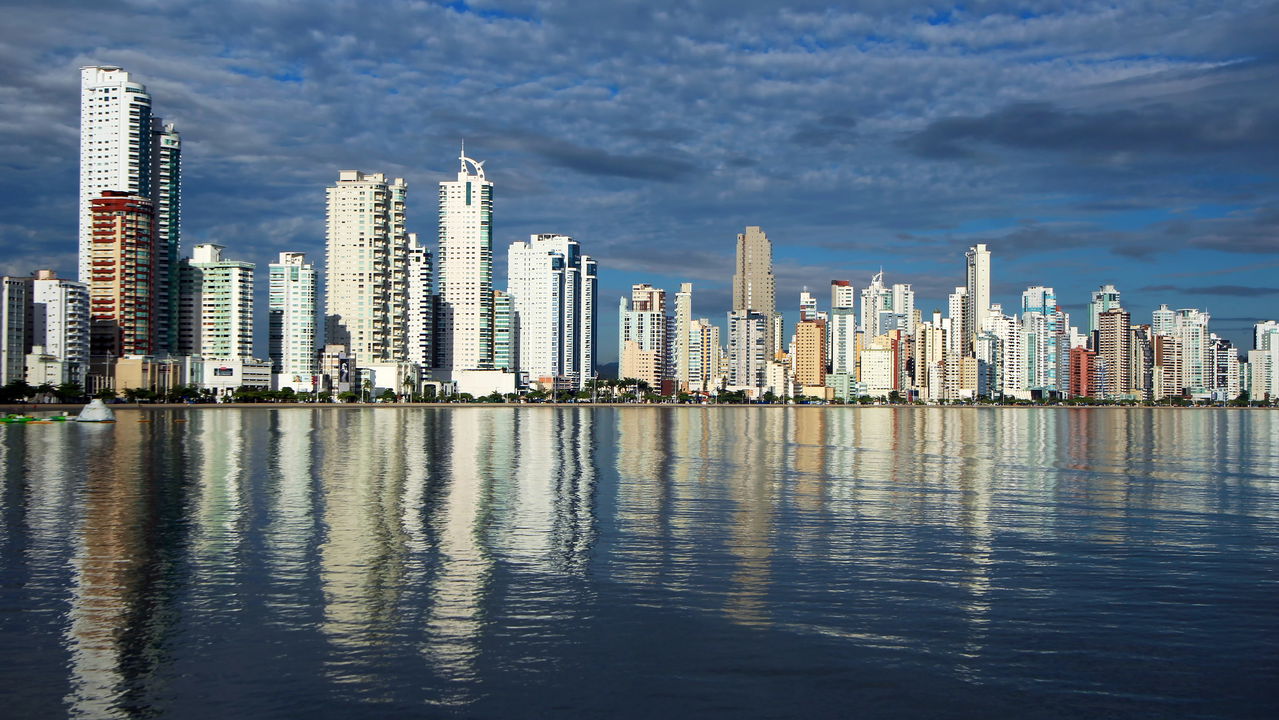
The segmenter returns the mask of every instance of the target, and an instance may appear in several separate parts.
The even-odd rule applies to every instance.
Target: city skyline
[[[5,273],[19,275],[43,266],[75,278],[76,75],[81,65],[116,63],[137,76],[158,99],[155,111],[183,132],[183,254],[197,243],[221,243],[263,268],[284,250],[322,256],[322,189],[344,167],[384,171],[425,189],[447,176],[458,138],[467,137],[501,189],[493,272],[504,275],[504,246],[534,234],[554,231],[582,239],[602,259],[600,296],[617,297],[635,282],[698,286],[699,313],[718,321],[729,308],[733,233],[759,224],[775,243],[779,299],[842,277],[861,287],[879,267],[916,289],[921,309],[942,308],[956,284],[952,254],[984,241],[999,258],[991,299],[1009,307],[1026,285],[1051,284],[1074,317],[1099,285],[1115,284],[1137,317],[1163,303],[1213,311],[1215,329],[1245,348],[1251,323],[1274,316],[1275,221],[1275,102],[1262,90],[1274,84],[1274,9],[1240,4],[1204,16],[1190,4],[1168,3],[1158,16],[1133,7],[967,12],[939,5],[824,15],[800,4],[785,12],[680,10],[660,19],[621,9],[566,16],[559,6],[387,6],[378,22],[440,28],[432,43],[391,32],[381,53],[336,40],[344,33],[360,36],[370,21],[329,8],[295,18],[288,9],[240,8],[259,28],[254,40],[223,42],[218,17],[158,10],[140,16],[92,7],[13,9],[7,46],[16,60],[4,89],[22,96],[0,152],[11,184],[0,248]],[[648,59],[633,34],[656,30],[684,40]],[[613,360],[611,302],[601,316],[600,362]],[[428,237],[434,218],[420,201],[408,227]],[[281,38],[300,24],[314,29],[314,44],[290,44]],[[466,37],[487,52],[458,54],[451,37]],[[605,46],[629,62],[589,63]],[[570,52],[546,51],[581,36],[593,40]],[[380,109],[371,117],[348,110],[362,102]]]

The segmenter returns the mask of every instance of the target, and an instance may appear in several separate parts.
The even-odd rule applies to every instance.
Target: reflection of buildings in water
[[[401,528],[405,454],[404,415],[414,411],[398,409],[337,410],[337,420],[326,425],[323,436],[330,450],[320,468],[324,497],[324,518],[328,536],[320,550],[321,584],[325,602],[322,628],[337,655],[332,664],[332,676],[340,682],[368,682],[376,679],[353,658],[363,658],[362,649],[392,642],[404,585],[406,538]]]
[[[962,606],[968,625],[968,634],[962,652],[963,657],[974,661],[971,667],[964,659],[959,662],[960,673],[975,675],[986,640],[991,606],[991,568],[994,564],[993,547],[992,506],[996,483],[996,451],[991,440],[995,435],[996,409],[962,409],[945,427],[942,455],[955,460],[946,464],[947,485],[959,489],[956,525],[961,533],[962,583],[969,596]]]
[[[72,458],[96,457],[82,453],[83,444],[101,445],[99,432],[80,433],[73,422],[40,428],[38,433],[20,426],[0,428],[7,436],[0,443],[0,465],[6,472],[5,487],[0,490],[0,516],[5,512],[6,495],[12,494],[13,508],[21,513],[27,529],[27,546],[22,552],[25,564],[31,574],[30,586],[42,587],[46,574],[60,577],[65,567],[63,557],[67,545],[74,542],[81,501],[76,489],[82,470],[78,464],[67,462]],[[7,540],[8,524],[0,521],[0,548]]]
[[[618,476],[616,494],[616,521],[619,540],[617,552],[620,561],[615,570],[616,579],[641,586],[663,587],[671,580],[665,575],[669,569],[672,522],[680,522],[679,518],[673,518],[671,468],[674,452],[669,423],[673,413],[670,408],[618,408],[614,415],[616,419],[616,464]]]
[[[66,699],[70,716],[89,717],[115,716],[128,707],[144,707],[154,669],[162,660],[159,646],[172,615],[168,609],[155,603],[159,570],[149,532],[155,532],[157,495],[165,490],[153,488],[154,472],[145,447],[153,440],[150,426],[128,421],[88,431],[113,437],[96,444],[99,451],[85,466],[83,520],[79,529],[80,542],[73,560],[71,604],[66,639],[70,654],[69,671],[72,686]]]
[[[248,517],[245,461],[253,444],[247,438],[246,417],[255,411],[218,408],[198,412],[192,416],[190,466],[195,480],[190,511],[192,538],[189,551],[192,576],[191,590],[196,607],[209,614],[231,614],[241,610],[244,596],[237,588],[243,568],[244,526]]]
[[[556,413],[557,429],[554,441],[561,451],[556,481],[552,551],[558,568],[562,572],[580,575],[586,572],[596,532],[595,515],[595,494],[596,472],[595,463],[594,410],[576,408],[571,410],[561,410]]]
[[[427,640],[421,652],[439,677],[449,683],[437,702],[448,705],[462,705],[472,699],[470,685],[476,678],[476,665],[483,626],[482,605],[491,572],[491,559],[481,540],[481,518],[488,510],[489,480],[492,468],[492,449],[511,441],[509,436],[498,437],[491,424],[493,410],[466,408],[453,410],[443,418],[442,433],[451,440],[447,460],[447,485],[443,491],[442,504],[434,519],[440,557],[430,594],[430,611],[427,620]]]
[[[267,454],[270,463],[266,491],[268,501],[266,525],[263,529],[263,556],[269,571],[266,582],[273,587],[264,597],[269,611],[288,616],[287,623],[307,612],[307,600],[297,595],[310,571],[310,550],[316,534],[316,512],[312,470],[312,451],[315,411],[308,409],[283,409],[270,413],[275,425]]]
[[[739,624],[751,626],[767,626],[771,620],[766,598],[771,582],[775,513],[777,506],[778,479],[785,473],[785,449],[790,409],[747,408],[727,411],[736,426],[723,428],[741,440],[741,465],[727,479],[733,502],[727,540],[728,550],[735,560],[730,575],[724,610],[728,617]]]
[[[799,508],[807,512],[818,512],[822,510],[825,502],[826,478],[828,470],[827,409],[823,407],[786,408],[793,431],[793,468],[795,473],[790,491],[794,494]]]

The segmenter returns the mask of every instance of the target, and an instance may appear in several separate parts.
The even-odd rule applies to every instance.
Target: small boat
[[[82,409],[80,413],[75,419],[79,422],[115,422],[115,417],[114,412],[104,403],[102,399],[93,399]]]
[[[24,415],[16,414],[10,414],[0,418],[0,422],[12,424],[24,424],[36,420],[36,418]]]

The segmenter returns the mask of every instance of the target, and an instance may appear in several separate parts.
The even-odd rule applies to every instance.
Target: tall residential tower
[[[466,157],[464,149],[459,158],[459,170],[456,181],[442,181],[439,185],[439,245],[437,257],[438,308],[436,322],[436,366],[445,372],[478,369],[491,369],[493,365],[492,211],[493,183],[486,179],[482,162]]]

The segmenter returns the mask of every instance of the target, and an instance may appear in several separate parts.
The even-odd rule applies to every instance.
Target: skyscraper
[[[691,355],[692,291],[692,283],[682,283],[676,296],[675,307],[674,330],[672,334],[674,374],[677,389],[682,390],[688,389],[692,380],[691,375]]]
[[[1097,317],[1097,327],[1095,335],[1095,350],[1099,361],[1098,372],[1102,393],[1108,398],[1132,393],[1132,359],[1131,346],[1132,338],[1130,314],[1117,305],[1099,313]]]
[[[30,284],[27,278],[6,276],[0,279],[0,385],[6,385],[13,382],[25,380],[25,360],[28,345],[27,330],[27,319],[30,302]]]
[[[851,282],[843,280],[832,280],[831,285],[831,306],[827,331],[828,341],[828,357],[831,373],[852,375],[856,374],[856,333],[855,292]]]
[[[416,233],[408,233],[408,246],[407,337],[407,361],[418,366],[419,373],[423,373],[434,365],[435,297],[433,291],[433,257],[429,247],[419,241]]]
[[[1107,284],[1092,293],[1088,308],[1089,312],[1089,321],[1088,330],[1090,337],[1090,342],[1094,342],[1091,335],[1099,329],[1099,314],[1115,308],[1120,308],[1120,292],[1112,285]]]
[[[895,284],[887,288],[883,282],[883,270],[873,276],[871,283],[862,292],[861,324],[867,342],[878,336],[893,330],[911,331],[915,320],[914,293],[910,284]]]
[[[492,217],[493,183],[486,179],[482,161],[476,161],[466,156],[463,149],[459,156],[459,170],[456,181],[440,181],[439,203],[438,308],[436,327],[437,368],[447,371],[493,368]]]
[[[408,355],[408,268],[409,242],[405,226],[405,206],[407,186],[403,179],[388,180],[384,174],[342,170],[337,184],[327,189],[326,236],[326,342],[345,346],[358,365],[406,360]]]
[[[29,345],[43,347],[44,353],[64,364],[66,381],[84,384],[89,363],[89,330],[90,326],[88,286],[84,283],[59,278],[50,270],[39,270],[31,282],[30,300],[31,308],[31,332]]]
[[[151,97],[143,85],[134,81],[128,72],[116,66],[87,66],[81,68],[81,98],[79,240],[79,276],[83,282],[92,282],[93,199],[108,191],[130,194],[151,200],[154,223],[152,231],[154,278],[149,278],[152,310],[147,316],[152,345],[147,352],[174,349],[177,313],[176,266],[180,243],[181,211],[181,141],[175,126],[153,115]]]
[[[766,316],[768,329],[765,352],[767,358],[771,359],[782,346],[782,318],[776,311],[776,281],[772,269],[772,244],[759,226],[747,226],[744,233],[737,235],[735,272],[733,278],[733,298],[732,311],[752,311],[762,313]],[[734,325],[730,321],[730,335]]]
[[[89,281],[91,319],[91,354],[100,356],[147,355],[155,352],[155,292],[154,217],[152,201],[131,192],[104,190],[90,201],[92,228]]]
[[[315,377],[318,372],[315,331],[316,325],[316,274],[312,265],[306,263],[304,253],[285,252],[279,254],[279,261],[269,265],[269,355],[276,389],[291,388],[296,391],[310,392],[317,387]]]
[[[664,290],[655,288],[648,284],[637,284],[632,286],[631,299],[621,298],[619,305],[619,377],[643,380],[656,392],[661,392],[662,380],[668,378],[670,345],[669,331],[672,325],[666,314],[666,294]]]
[[[980,331],[988,315],[991,303],[990,254],[985,244],[977,244],[969,249],[966,254],[966,284],[967,298],[963,322],[964,335],[960,340],[959,346],[965,356],[973,355],[973,340]]]
[[[508,251],[508,273],[507,292],[510,296],[518,330],[518,370],[532,382],[546,377],[567,379],[579,390],[593,374],[594,356],[596,265],[590,257],[581,253],[580,244],[571,237],[554,234],[531,235],[529,242],[513,242]]]
[[[177,348],[179,303],[178,288],[178,268],[181,239],[181,139],[173,123],[166,124],[159,118],[152,118],[151,143],[151,196],[154,214],[156,269],[156,323],[157,345],[159,349],[172,352]]]
[[[225,259],[222,255],[223,246],[212,244],[201,244],[193,247],[191,260],[180,272],[192,274],[192,279],[184,284],[199,291],[183,298],[182,318],[191,328],[190,337],[194,343],[188,352],[208,358],[227,359],[253,358],[253,297],[254,263]]]

